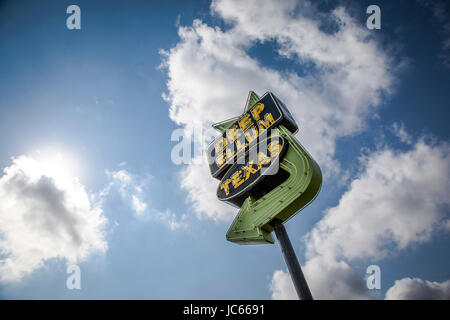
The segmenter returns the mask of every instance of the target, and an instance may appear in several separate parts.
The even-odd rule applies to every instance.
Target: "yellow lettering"
[[[246,114],[246,115],[242,117],[239,121],[239,125],[241,129],[245,132],[248,129],[253,125],[253,122],[251,118],[249,113]]]
[[[226,139],[224,138],[222,138],[217,141],[216,140],[215,147],[216,154],[220,154],[219,153],[223,152],[223,151],[226,146]]]
[[[226,164],[226,159],[225,154],[223,151],[216,157],[216,163],[220,169],[222,167]]]
[[[270,153],[270,157],[275,157],[279,155],[282,149],[282,146],[280,145],[278,140],[276,141],[272,141],[268,146],[268,150]]]
[[[229,190],[229,183],[232,181],[229,179],[228,178],[225,182],[220,185],[220,189],[224,189],[226,195],[229,195],[230,191]]]
[[[275,123],[275,121],[271,113],[269,113],[265,115],[264,120],[262,119],[258,120],[258,127],[259,127],[261,131],[266,129],[271,126],[271,125]]]
[[[232,182],[233,185],[235,189],[241,185],[244,181],[242,178],[242,174],[241,170],[239,170],[232,174],[230,178],[231,178]]]
[[[257,169],[252,167],[253,165],[253,161],[250,161],[248,165],[243,167],[242,169],[245,171],[245,180],[247,180],[250,176],[250,175],[255,173],[259,170]]]
[[[226,158],[231,164],[236,154],[234,149],[233,151],[232,145],[231,147],[226,149]]]
[[[242,131],[242,130],[237,128],[239,127],[235,124],[233,127],[227,130],[226,135],[228,139],[228,141],[232,143],[241,135]]]
[[[261,103],[252,108],[251,112],[253,116],[253,117],[256,121],[260,119],[260,114],[264,109],[264,104]]]
[[[221,138],[214,144],[216,155],[216,163],[218,166],[220,168],[225,165],[226,160],[225,155],[226,140],[225,138]]]
[[[267,155],[262,152],[259,152],[257,158],[258,166],[258,170],[260,170],[265,163],[270,163],[271,161],[271,160]]]
[[[258,128],[255,126],[253,126],[249,131],[245,133],[245,136],[248,142],[252,142],[254,140],[258,137]]]

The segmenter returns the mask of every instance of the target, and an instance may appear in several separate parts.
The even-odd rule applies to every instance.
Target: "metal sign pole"
[[[281,220],[276,219],[271,222],[271,224],[274,228],[275,233],[280,246],[291,277],[300,300],[313,300],[312,296],[305,278],[301,269],[300,265],[296,256],[285,228]]]

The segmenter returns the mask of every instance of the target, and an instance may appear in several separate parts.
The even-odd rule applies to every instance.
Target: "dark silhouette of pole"
[[[271,222],[271,224],[274,228],[275,233],[283,254],[286,263],[297,293],[300,300],[314,300],[309,289],[308,285],[304,276],[297,258],[285,228],[281,220],[276,219]]]

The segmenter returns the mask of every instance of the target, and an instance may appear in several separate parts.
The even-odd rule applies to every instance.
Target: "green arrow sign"
[[[318,195],[322,182],[321,170],[318,165],[292,134],[299,130],[293,118],[283,103],[269,91],[261,98],[251,91],[247,100],[245,111],[243,115],[214,125],[222,134],[213,141],[208,148],[211,174],[221,180],[217,192],[218,198],[240,208],[239,212],[229,229],[226,236],[227,240],[240,244],[273,243],[271,220],[278,219],[284,222],[306,206]]]

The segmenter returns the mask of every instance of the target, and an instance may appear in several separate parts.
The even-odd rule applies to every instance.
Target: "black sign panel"
[[[244,199],[248,197],[250,191],[263,179],[267,176],[276,174],[279,169],[279,164],[287,149],[287,142],[282,136],[276,136],[265,140],[254,146],[243,156],[238,158],[236,162],[226,173],[223,177],[217,189],[217,197],[221,200],[230,202],[240,206]]]
[[[235,161],[239,157],[243,156],[253,145],[257,144],[261,137],[263,139],[267,137],[267,130],[282,124],[292,132],[299,130],[291,115],[282,102],[271,93],[268,92],[251,108],[246,112],[227,130],[210,144],[207,151],[210,165],[210,169],[212,176],[220,179]]]

